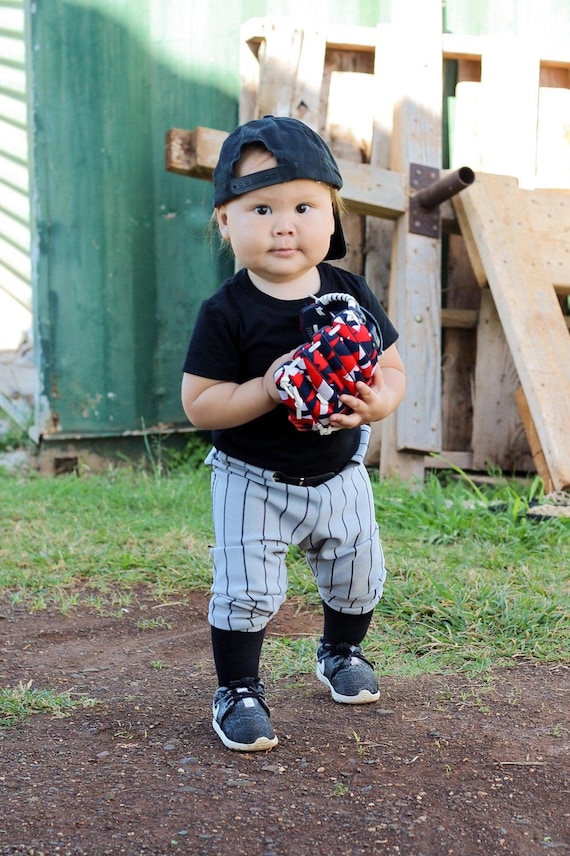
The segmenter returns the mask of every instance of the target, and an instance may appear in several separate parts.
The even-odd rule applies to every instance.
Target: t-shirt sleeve
[[[227,314],[222,311],[215,296],[203,302],[198,313],[183,366],[184,372],[202,377],[223,381],[236,381],[240,360],[235,325],[232,325]]]

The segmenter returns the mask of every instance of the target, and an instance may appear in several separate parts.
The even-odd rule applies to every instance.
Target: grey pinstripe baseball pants
[[[297,545],[305,551],[322,600],[336,611],[357,615],[371,611],[381,598],[386,573],[368,472],[363,464],[370,433],[368,426],[363,427],[360,447],[352,460],[343,471],[317,487],[295,486],[273,481],[273,471],[252,466],[212,449],[205,462],[212,466],[212,505],[215,539],[213,548],[214,572],[209,612],[209,623],[220,629],[254,632],[263,629],[285,600],[287,588],[286,556],[290,545]]]

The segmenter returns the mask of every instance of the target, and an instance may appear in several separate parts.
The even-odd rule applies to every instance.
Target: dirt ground
[[[359,854],[402,854],[408,856],[523,856],[570,853],[569,668],[519,664],[484,678],[444,675],[409,679],[383,678],[380,703],[358,707],[337,705],[312,673],[266,683],[279,745],[269,753],[236,753],[225,749],[211,728],[211,699],[215,688],[206,619],[206,596],[199,594],[159,604],[142,593],[121,617],[104,617],[83,608],[64,616],[50,611],[30,614],[20,607],[0,606],[0,681],[3,688],[32,680],[34,687],[78,692],[99,700],[95,707],[76,708],[67,719],[35,714],[26,724],[0,731],[0,853],[45,855],[188,854],[195,856],[355,856]],[[319,635],[320,619],[285,606],[273,625],[272,633]]]

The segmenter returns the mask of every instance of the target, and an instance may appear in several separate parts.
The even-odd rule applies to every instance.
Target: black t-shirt
[[[303,344],[304,338],[299,322],[300,310],[312,302],[312,298],[284,300],[267,295],[253,285],[246,270],[242,269],[224,283],[218,291],[201,305],[183,368],[185,372],[207,378],[241,384],[253,378],[262,376],[275,359]],[[311,476],[342,469],[357,450],[361,428],[337,430],[325,436],[313,431],[299,431],[288,421],[286,408],[278,405],[274,410],[241,426],[213,431],[213,443],[220,451],[256,466],[296,475]],[[335,292],[349,293],[376,318],[380,327],[385,350],[397,340],[398,334],[363,278],[322,262],[318,267],[322,284],[319,294]]]

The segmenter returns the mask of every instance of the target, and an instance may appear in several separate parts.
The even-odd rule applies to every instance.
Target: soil
[[[215,687],[206,619],[206,595],[194,594],[159,603],[142,590],[121,615],[104,616],[83,606],[63,615],[48,610],[31,614],[21,607],[0,606],[1,687],[13,687],[31,680],[37,689],[70,690],[98,700],[94,707],[77,707],[65,719],[37,713],[23,724],[0,730],[0,853],[89,855],[188,854],[195,856],[355,856],[359,854],[402,854],[408,856],[523,856],[570,853],[569,668],[521,663],[475,678],[449,674],[409,678],[382,677],[382,697],[378,704],[351,707],[336,704],[312,673],[266,682],[273,724],[281,742],[272,752],[242,754],[226,750],[211,728],[211,700]],[[286,604],[270,628],[272,633],[318,637],[321,619]]]

